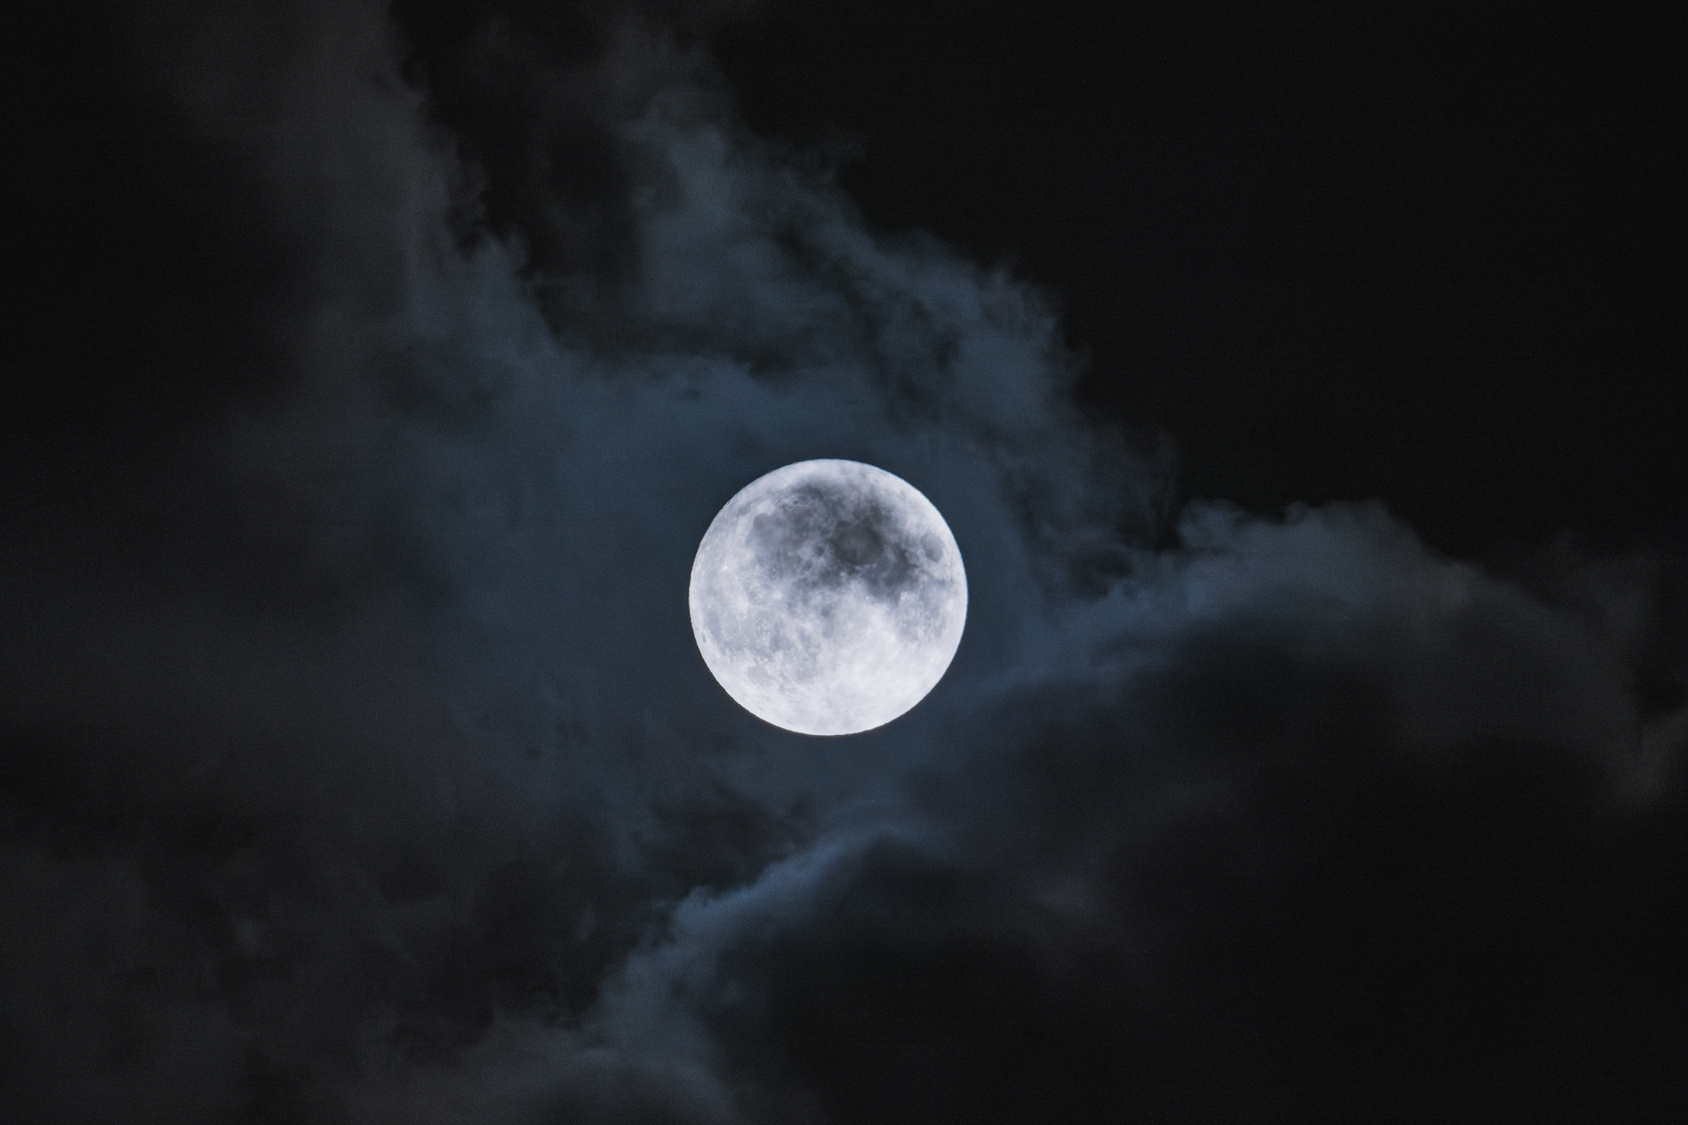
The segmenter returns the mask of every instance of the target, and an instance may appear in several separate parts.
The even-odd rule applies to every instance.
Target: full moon
[[[898,718],[925,697],[940,680],[956,652],[966,620],[967,585],[959,549],[944,519],[926,497],[899,477],[871,465],[845,460],[810,460],[782,467],[748,484],[714,518],[696,553],[689,588],[690,619],[699,649],[711,672],[731,697],[753,714],[780,728],[811,735],[844,735],[870,730]]]

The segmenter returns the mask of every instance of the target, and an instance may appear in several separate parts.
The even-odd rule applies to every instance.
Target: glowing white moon
[[[901,716],[928,694],[947,670],[963,633],[967,602],[966,578],[957,543],[939,512],[920,492],[890,472],[848,460],[812,460],[785,466],[750,483],[719,511],[700,544],[691,573],[689,601],[693,631],[706,664],[728,694],[749,711],[776,726],[810,735],[844,735],[869,730]]]

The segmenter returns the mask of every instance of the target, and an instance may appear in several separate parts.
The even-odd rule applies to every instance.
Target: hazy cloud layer
[[[1605,1115],[1679,1085],[1683,820],[1682,563],[1527,559],[1510,581],[1431,553],[1378,506],[1296,510],[1268,521],[1207,504],[1183,511],[1168,549],[1165,468],[1086,424],[1063,396],[1071,372],[1044,296],[919,237],[871,233],[827,180],[746,135],[698,48],[679,45],[656,10],[591,12],[545,37],[528,14],[476,21],[457,49],[403,62],[438,27],[401,5],[397,27],[375,5],[254,4],[131,8],[120,26],[133,87],[206,161],[189,166],[239,218],[205,267],[240,289],[238,344],[143,427],[108,422],[22,443],[3,566],[4,771],[0,779],[0,1116],[25,1122],[765,1122],[1442,1120]],[[969,567],[969,629],[949,677],[906,719],[859,738],[814,741],[758,725],[715,686],[692,645],[684,597],[691,554],[717,508],[748,480],[790,461],[836,455],[876,463],[917,485],[949,519]],[[118,354],[97,395],[152,376]]]

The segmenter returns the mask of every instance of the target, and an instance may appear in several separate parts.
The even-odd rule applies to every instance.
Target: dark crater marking
[[[798,591],[814,588],[836,589],[847,583],[860,583],[873,596],[890,601],[919,584],[926,568],[941,556],[941,547],[930,534],[916,544],[895,512],[866,492],[809,482],[782,496],[775,511],[755,516],[749,535],[758,559],[774,581],[789,580]]]

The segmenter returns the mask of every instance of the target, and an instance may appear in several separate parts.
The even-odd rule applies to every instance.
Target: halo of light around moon
[[[941,514],[918,490],[889,472],[861,462],[828,459],[789,464],[754,481],[729,500],[711,523],[694,559],[689,590],[690,616],[698,647],[711,672],[731,697],[754,715],[784,729],[812,735],[841,735],[862,732],[886,724],[914,707],[942,678],[958,647],[965,624],[968,590],[959,548]]]

